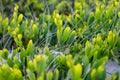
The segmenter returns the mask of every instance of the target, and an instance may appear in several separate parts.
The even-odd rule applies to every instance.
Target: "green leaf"
[[[40,55],[36,55],[33,61],[34,66],[36,71],[40,74],[39,72],[41,71],[40,68],[40,62],[41,58]]]
[[[120,10],[118,13],[118,17],[120,17]]]
[[[64,55],[60,55],[62,56],[58,56],[57,61],[58,61],[60,65],[66,65],[66,56]]]
[[[92,68],[91,75],[90,73],[91,79],[89,80],[96,80],[97,72],[98,71],[94,68],[93,70]]]
[[[34,34],[34,35],[37,39],[38,33],[38,28],[36,24],[33,24],[32,30]]]
[[[35,75],[32,71],[28,70],[27,71],[28,75],[30,80],[36,80]]]
[[[89,59],[87,55],[84,55],[82,59],[82,61],[85,67],[86,66],[89,64]]]
[[[24,48],[22,48],[22,51],[20,53],[20,58],[21,62],[24,62],[24,58],[27,56],[26,52]]]
[[[108,57],[106,56],[98,60],[96,60],[93,64],[92,68],[97,68],[102,65],[105,65],[106,61],[107,63]]]
[[[119,76],[119,72],[115,72],[113,75],[111,80],[119,80],[120,79]]]
[[[100,8],[96,8],[95,17],[99,23],[102,19],[102,14],[100,10],[98,9]]]
[[[63,43],[66,42],[67,38],[68,39],[70,32],[70,27],[66,27],[63,33],[62,39]]]
[[[27,46],[27,49],[26,52],[27,50],[26,54],[28,55],[33,54],[33,44],[32,40],[30,40]]]
[[[75,65],[69,69],[68,74],[68,78],[71,78],[70,79],[71,80],[81,80],[82,69],[82,65],[80,64],[76,64],[78,65]],[[69,79],[68,79],[68,80],[69,80]]]
[[[55,80],[58,80],[59,76],[59,72],[56,68],[55,73]]]
[[[47,80],[53,80],[53,74],[50,70],[47,74]]]
[[[8,57],[8,50],[7,49],[3,49],[2,54],[1,53],[2,58],[7,59]]]
[[[91,12],[87,22],[88,25],[91,25],[95,19],[94,14],[95,13]]]
[[[23,14],[20,14],[18,17],[18,23],[20,23],[23,19]]]
[[[62,32],[63,31],[58,29],[57,32],[57,37],[59,44],[61,42]]]
[[[106,76],[106,71],[104,65],[102,65],[98,67],[97,72],[97,80],[105,80]]]
[[[80,64],[78,64],[74,66],[73,71],[73,80],[79,80],[81,76],[82,72],[82,65]]]
[[[5,34],[6,31],[8,26],[9,20],[10,19],[6,18],[3,20],[4,32]]]
[[[7,64],[11,67],[13,67],[14,64],[12,59],[10,58],[7,59]]]
[[[76,35],[76,31],[74,30],[73,30],[69,37],[69,40],[68,38],[67,44],[71,44],[74,40]]]
[[[63,24],[63,21],[61,20],[58,21],[58,26],[59,28],[57,29],[61,29]]]
[[[30,61],[29,60],[28,65],[29,70],[34,71],[35,69],[34,70],[34,65],[32,61]]]

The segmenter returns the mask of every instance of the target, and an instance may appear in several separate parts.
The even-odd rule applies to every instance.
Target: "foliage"
[[[115,0],[109,0],[111,1],[103,0],[87,0],[89,1],[83,0],[47,0],[24,0],[9,0],[0,1],[0,40],[0,80],[58,80],[103,80],[110,79],[106,74],[106,70],[105,65],[109,59],[114,58],[117,63],[120,64],[120,56],[119,52],[120,48],[120,8],[119,1]],[[112,80],[119,80],[119,72],[115,72],[111,77]]]

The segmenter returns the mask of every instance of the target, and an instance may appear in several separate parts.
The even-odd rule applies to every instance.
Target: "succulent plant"
[[[0,17],[0,80],[107,80],[119,80],[119,72],[116,72],[110,77],[106,75],[106,70],[105,66],[108,60],[112,58],[119,64],[120,58],[119,54],[120,50],[120,11],[119,0],[109,0],[111,1],[103,0],[46,0],[24,0],[26,1],[20,0],[4,0],[0,2]]]

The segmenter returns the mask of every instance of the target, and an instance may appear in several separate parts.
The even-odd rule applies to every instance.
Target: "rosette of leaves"
[[[108,57],[106,56],[100,59],[95,61],[93,64],[87,77],[86,80],[102,80],[100,79],[105,80],[106,78],[106,74],[105,65],[106,61],[107,63]]]
[[[27,69],[27,72],[30,79],[30,80],[32,80],[32,79],[34,80],[37,78],[36,76],[41,76],[41,77],[44,77],[45,74],[45,71],[47,66],[47,56],[44,55],[44,56],[36,55],[33,61],[30,60],[28,63],[28,69]],[[36,72],[34,73],[34,72]],[[35,74],[35,73],[37,73]]]
[[[4,65],[0,66],[0,79],[3,80],[7,80],[11,79],[12,80],[17,80],[15,79],[19,80],[23,80],[23,78],[22,74],[20,70],[16,68],[11,68],[6,64],[2,64]],[[4,76],[8,75],[7,76],[7,77]],[[3,72],[4,72],[4,73],[3,74]],[[11,73],[12,73],[12,74],[11,75]]]
[[[107,39],[108,45],[109,43],[110,48],[114,48],[117,43],[118,38],[117,34],[112,31],[109,31]]]
[[[7,49],[2,49],[4,50],[0,50],[1,61],[2,59],[7,60],[8,58],[8,56],[9,54]],[[3,62],[4,64],[4,61]]]
[[[82,80],[82,76],[81,78],[82,72],[82,65],[80,64],[76,64],[78,65],[75,65],[69,69],[71,70],[68,71],[68,73],[67,77],[70,77],[67,79],[76,80]]]
[[[58,29],[57,30],[57,36],[58,42],[61,48],[63,45],[64,43],[65,45],[65,41],[69,46],[74,40],[76,35],[76,31],[75,30],[71,31],[70,27],[67,26],[63,31],[63,27],[61,26],[63,26],[63,22],[61,18],[61,15],[57,14],[59,13],[54,12],[54,17],[55,19],[54,20],[56,25]]]

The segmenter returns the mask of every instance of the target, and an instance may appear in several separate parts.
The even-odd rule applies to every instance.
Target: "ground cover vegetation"
[[[1,0],[0,3],[0,80],[119,80],[119,72],[115,72],[112,76],[106,76],[106,72],[105,65],[109,59],[113,59],[117,64],[120,64],[120,2],[117,0]]]

